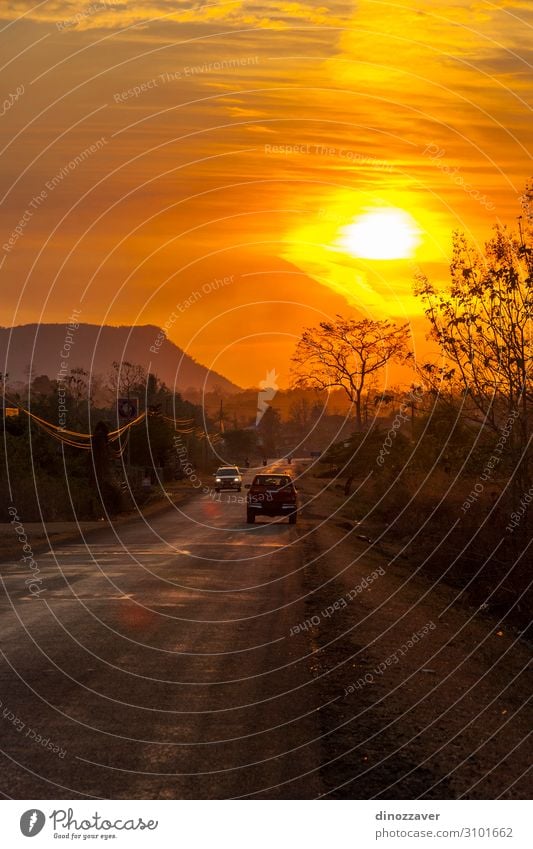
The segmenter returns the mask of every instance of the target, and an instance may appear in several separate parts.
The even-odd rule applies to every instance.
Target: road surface
[[[28,590],[28,571],[20,561],[2,564],[0,687],[2,740],[1,791],[11,798],[152,798],[156,799],[223,798],[527,798],[530,794],[528,744],[532,718],[527,714],[529,648],[520,635],[482,610],[468,609],[451,586],[430,580],[338,519],[339,495],[309,475],[300,487],[305,507],[296,526],[284,519],[245,524],[244,494],[198,494],[180,508],[88,535],[86,544],[60,544],[56,551],[37,556],[41,593],[34,598]]]
[[[180,511],[170,510],[146,522],[140,521],[91,535],[85,544],[68,544],[37,558],[43,592],[34,597],[27,591],[20,566],[5,566],[5,591],[1,611],[2,648],[1,689],[5,754],[2,765],[2,789],[8,796],[23,798],[224,798],[241,796],[311,798],[319,794],[319,733],[316,717],[316,699],[300,647],[288,638],[291,626],[305,617],[301,591],[302,548],[298,544],[298,528],[274,519],[246,526],[244,492],[198,495]]]

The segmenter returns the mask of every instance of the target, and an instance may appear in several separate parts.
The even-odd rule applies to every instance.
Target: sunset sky
[[[118,3],[8,0],[0,8],[2,51],[1,325],[66,321],[76,308],[82,322],[168,325],[168,336],[197,359],[243,386],[255,385],[273,368],[287,382],[290,355],[301,329],[335,313],[410,321],[417,352],[425,351],[425,323],[412,294],[412,276],[420,268],[436,282],[446,283],[452,230],[460,229],[482,244],[497,221],[515,225],[525,181],[533,172],[530,159],[533,42],[531,1],[430,3],[346,2],[245,2],[196,3],[161,0]]]

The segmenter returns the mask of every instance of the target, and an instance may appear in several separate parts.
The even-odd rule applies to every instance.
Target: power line
[[[91,450],[92,446],[93,434],[80,432],[67,429],[46,420],[27,409],[17,402],[4,395],[6,400],[24,414],[47,434],[58,441],[69,446],[86,450]],[[157,417],[173,424],[176,432],[186,435],[193,435],[200,439],[206,439],[211,436],[203,429],[195,426],[193,418],[174,418],[156,413],[145,411],[132,420],[107,434],[108,442],[116,442],[126,433],[133,427],[139,424],[148,417]],[[211,438],[212,442],[219,441],[220,435],[215,433]],[[127,439],[118,451],[118,456],[122,456]]]

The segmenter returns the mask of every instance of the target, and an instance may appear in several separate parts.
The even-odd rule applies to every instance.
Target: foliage
[[[416,293],[422,300],[431,329],[431,336],[439,344],[443,357],[443,364],[425,363],[420,370],[426,384],[451,405],[457,416],[473,420],[479,427],[488,428],[498,435],[504,435],[514,462],[515,472],[512,483],[517,493],[527,488],[530,481],[529,466],[529,446],[531,435],[531,407],[533,392],[530,369],[532,360],[533,252],[531,246],[531,228],[529,218],[527,229],[514,234],[499,226],[487,244],[483,252],[477,251],[462,234],[454,234],[450,284],[446,287],[437,288],[423,275],[417,277]]]
[[[63,426],[58,417],[59,403],[66,408],[66,425],[69,431],[92,432],[92,451],[85,451],[59,442],[24,413],[4,419],[4,438],[0,446],[0,476],[3,486],[0,492],[0,509],[5,517],[11,498],[26,521],[45,521],[100,518],[106,512],[115,514],[124,508],[121,484],[127,476],[129,485],[135,490],[147,469],[162,468],[165,481],[176,477],[180,470],[175,443],[176,431],[171,419],[186,421],[188,432],[184,440],[190,461],[200,468],[209,460],[204,441],[198,438],[194,428],[205,425],[202,410],[173,393],[154,375],[145,373],[139,365],[125,363],[123,371],[117,362],[114,369],[115,387],[121,392],[138,394],[142,408],[149,410],[147,417],[125,434],[120,443],[109,443],[107,434],[125,421],[117,421],[116,400],[112,396],[106,409],[96,409],[91,396],[90,375],[82,369],[73,369],[60,382],[41,375],[32,378],[27,400],[10,392],[12,400],[54,426]],[[123,383],[119,375],[127,375]],[[122,456],[116,453],[122,448]]]
[[[406,356],[406,349],[409,336],[407,324],[399,326],[387,320],[380,321],[367,319],[356,321],[338,315],[334,321],[322,321],[318,327],[304,329],[293,357],[293,382],[296,387],[313,387],[319,390],[341,388],[355,407],[358,429],[362,429],[363,415],[363,392],[369,381],[391,360],[403,360]]]
[[[223,445],[221,452],[227,463],[240,462],[255,453],[257,445],[257,431],[249,429],[236,429],[224,431],[223,439]]]
[[[108,386],[111,392],[112,400],[121,397],[125,397],[129,399],[134,396],[144,399],[145,393],[145,388],[147,384],[147,376],[146,371],[143,366],[126,361],[113,361],[112,368],[108,381]]]
[[[494,237],[486,244],[484,256],[474,250],[462,234],[454,234],[451,282],[448,288],[438,290],[423,276],[418,277],[417,295],[424,301],[426,315],[430,322],[432,336],[438,343],[449,365],[444,375],[467,395],[486,423],[497,430],[506,414],[519,407],[525,411],[532,398],[531,381],[528,369],[532,351],[532,271],[529,258],[519,241],[502,229],[497,229]],[[425,365],[426,378],[435,374],[435,366]]]

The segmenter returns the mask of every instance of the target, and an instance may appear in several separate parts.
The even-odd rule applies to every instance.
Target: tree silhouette
[[[362,410],[363,392],[370,380],[391,360],[401,361],[407,357],[408,324],[398,326],[387,320],[375,320],[365,319],[358,321],[344,318],[338,315],[334,321],[323,321],[317,327],[305,329],[293,355],[293,381],[295,386],[322,389],[342,388],[355,408],[358,431],[362,429]]]
[[[109,376],[108,387],[111,391],[113,400],[122,397],[129,399],[135,395],[141,399],[144,398],[147,381],[147,376],[146,371],[143,366],[126,361],[113,361],[112,366],[112,371]]]
[[[533,269],[531,259],[531,217],[525,233],[514,234],[499,226],[482,253],[473,248],[462,234],[454,234],[450,284],[445,288],[438,289],[423,275],[417,277],[416,294],[422,299],[431,327],[431,337],[437,341],[444,356],[444,364],[425,363],[421,370],[426,382],[437,392],[448,386],[451,395],[460,395],[462,412],[500,435],[506,427],[510,416],[518,417],[509,437],[510,447],[520,459],[519,466],[523,487],[529,479],[526,450],[530,434],[530,413],[532,394],[530,369],[532,350]]]

